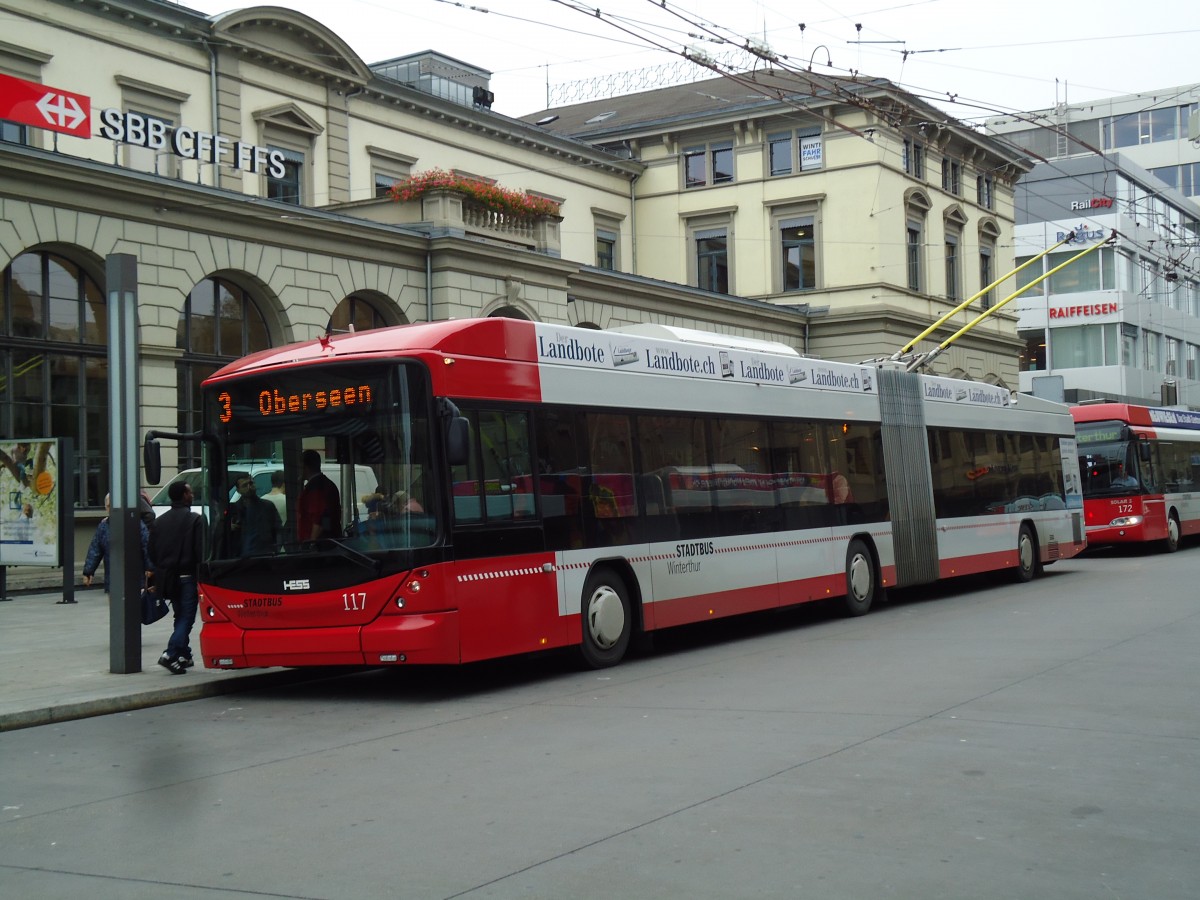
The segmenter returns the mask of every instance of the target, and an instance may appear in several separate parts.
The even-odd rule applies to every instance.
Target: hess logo
[[[283,583],[283,589],[291,591],[302,590],[306,590],[310,589],[310,579],[295,579],[293,580],[285,580]]]

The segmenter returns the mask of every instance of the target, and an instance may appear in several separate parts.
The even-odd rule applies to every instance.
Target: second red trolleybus
[[[849,615],[865,614],[886,588],[932,582],[945,577],[1003,569],[1027,581],[1045,564],[1081,552],[1084,538],[1077,482],[1073,423],[1066,407],[990,385],[914,374],[894,365],[854,365],[807,359],[781,345],[675,330],[611,332],[494,318],[411,325],[338,336],[257,353],[216,372],[203,386],[204,432],[192,436],[202,443],[200,487],[209,538],[200,576],[200,646],[207,667],[446,664],[574,646],[593,667],[618,663],[635,633],[825,598],[840,598]],[[232,474],[247,470],[273,464],[283,473],[283,533],[269,546],[238,538],[230,503]],[[303,494],[302,460],[336,486],[340,520],[328,532],[311,531],[313,497]],[[147,467],[155,475],[158,434],[147,435]]]
[[[1200,413],[1168,408],[1156,408],[1117,403],[1100,403],[1071,407],[1077,426],[1080,474],[1084,499],[1086,532],[1088,544],[1157,543],[1169,553],[1177,550],[1182,536],[1200,534]]]

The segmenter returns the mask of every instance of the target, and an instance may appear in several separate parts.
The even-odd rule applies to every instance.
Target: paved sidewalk
[[[200,622],[193,628],[192,645],[198,664],[184,675],[173,675],[156,663],[169,638],[172,622],[170,615],[153,625],[142,627],[142,672],[127,674],[110,673],[109,600],[101,589],[76,588],[76,604],[60,604],[61,590],[18,594],[0,604],[0,732],[9,730],[252,689],[268,683],[311,678],[311,673],[287,669],[209,670],[202,668],[198,642]]]

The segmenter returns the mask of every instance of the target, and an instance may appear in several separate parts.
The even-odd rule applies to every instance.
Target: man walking
[[[191,511],[193,492],[187,481],[170,484],[168,491],[172,507],[156,519],[151,527],[148,549],[156,584],[163,596],[171,602],[174,613],[174,629],[166,650],[159,658],[158,663],[173,674],[183,674],[194,664],[189,639],[197,613],[198,599],[197,573],[202,551],[202,518]]]

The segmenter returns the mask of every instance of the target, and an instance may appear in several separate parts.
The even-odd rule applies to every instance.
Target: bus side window
[[[454,466],[452,470],[452,498],[455,521],[461,525],[482,522],[483,497],[481,481],[478,442],[478,412],[467,408],[463,413],[470,423],[471,438],[468,462],[464,465]]]
[[[575,549],[582,546],[582,477],[575,414],[568,411],[546,410],[535,415],[535,445],[538,462],[536,479],[547,550]]]
[[[634,477],[633,449],[630,418],[624,414],[588,413],[585,418],[588,449],[588,473],[585,481],[586,499],[583,504],[584,520],[588,543],[593,546],[610,546],[632,540],[630,524],[637,522],[638,502]]]

